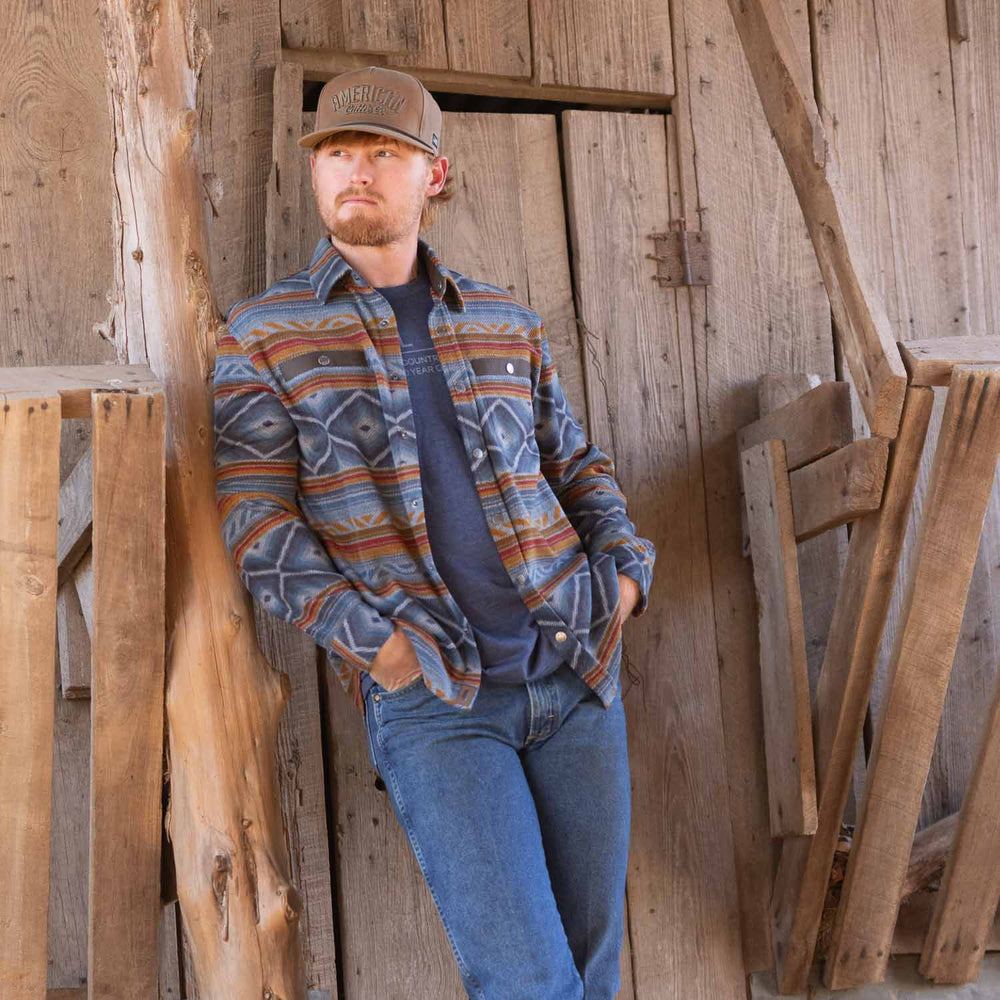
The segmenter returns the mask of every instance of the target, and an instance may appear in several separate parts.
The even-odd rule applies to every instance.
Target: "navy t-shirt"
[[[426,525],[432,558],[445,584],[470,623],[486,677],[501,683],[521,683],[542,678],[563,663],[563,654],[543,636],[505,569],[482,509],[444,374],[429,332],[428,318],[432,305],[429,281],[422,261],[418,259],[418,276],[405,284],[378,288],[395,313],[415,424]],[[367,672],[362,672],[362,694],[366,698],[373,682]]]

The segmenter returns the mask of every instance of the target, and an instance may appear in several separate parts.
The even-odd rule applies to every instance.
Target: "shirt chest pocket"
[[[525,354],[511,352],[487,356],[469,358],[473,373],[473,385],[481,410],[487,417],[486,424],[493,438],[493,444],[499,447],[508,460],[507,465],[517,474],[530,473],[538,468],[538,451],[535,439],[530,358]]]
[[[391,452],[375,374],[369,367],[365,351],[358,348],[333,348],[310,351],[285,360],[278,366],[299,431],[300,453],[308,471],[315,475],[327,475],[360,466],[375,468],[391,463]]]

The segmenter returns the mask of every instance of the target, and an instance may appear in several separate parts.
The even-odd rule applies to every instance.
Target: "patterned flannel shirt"
[[[321,645],[356,709],[364,712],[359,679],[397,624],[413,643],[428,688],[450,705],[471,708],[481,682],[481,662],[470,624],[434,567],[425,525],[416,434],[394,315],[387,301],[345,260],[325,235],[319,242],[309,266],[232,305],[219,341],[214,378],[216,492],[224,540],[245,585],[268,612],[299,627]],[[636,535],[609,457],[587,439],[562,391],[540,316],[502,289],[449,270],[422,238],[417,242],[431,281],[429,328],[444,371],[484,514],[504,564],[539,628],[566,653],[566,661],[609,707],[615,696],[621,660],[618,571],[640,584],[634,617],[646,611],[655,555],[654,543]]]

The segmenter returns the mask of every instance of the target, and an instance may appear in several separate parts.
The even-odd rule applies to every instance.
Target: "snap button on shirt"
[[[567,632],[560,630],[555,633],[554,637],[557,642],[564,642],[567,638]]]
[[[512,362],[507,362],[505,367],[507,372],[512,374],[514,371],[514,366]]]
[[[474,458],[478,459],[482,457],[484,453],[483,450],[477,447],[473,450],[472,454]]]
[[[320,365],[330,365],[330,357],[324,354],[319,356],[317,360]]]

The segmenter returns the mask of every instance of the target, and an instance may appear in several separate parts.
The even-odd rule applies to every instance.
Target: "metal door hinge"
[[[650,233],[647,238],[654,240],[654,253],[648,253],[645,257],[656,261],[657,273],[651,277],[663,287],[674,287],[686,285],[707,285],[711,283],[711,263],[708,233],[704,230],[692,231],[685,228],[683,218],[676,220],[677,228],[665,233]]]

